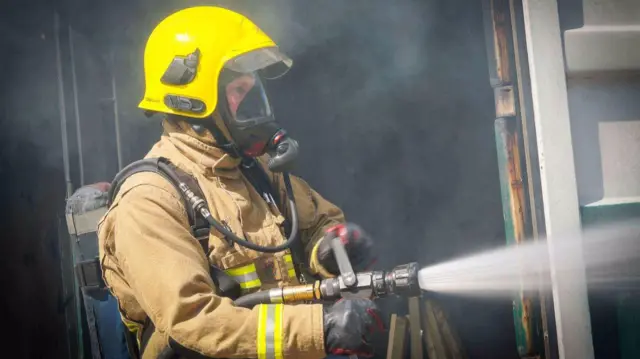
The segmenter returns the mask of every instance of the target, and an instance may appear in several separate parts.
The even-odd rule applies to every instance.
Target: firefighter
[[[157,173],[143,172],[133,174],[123,182],[98,227],[102,278],[118,301],[123,320],[135,338],[135,344],[142,358],[155,358],[168,348],[186,357],[233,358],[322,358],[328,355],[372,355],[369,332],[382,328],[377,307],[368,299],[343,300],[336,303],[288,305],[260,305],[251,309],[236,307],[213,278],[211,268],[218,268],[239,283],[242,293],[299,283],[307,276],[328,277],[338,275],[338,268],[327,238],[342,237],[355,270],[365,269],[372,259],[372,241],[357,225],[346,223],[342,210],[325,199],[300,178],[286,174],[295,162],[298,145],[275,121],[266,93],[263,80],[281,77],[293,63],[262,30],[244,16],[220,7],[200,6],[180,10],[161,21],[149,37],[144,54],[145,94],[139,105],[148,115],[160,114],[163,118],[163,135],[144,158],[164,158],[195,179],[214,218],[227,230],[207,229],[207,246],[203,249],[191,230],[186,207],[177,188]],[[242,166],[261,166],[271,190],[259,186],[244,174]],[[293,246],[277,251],[268,249],[287,247],[287,228],[295,228],[304,263],[296,263]],[[296,207],[286,206],[293,197]]]

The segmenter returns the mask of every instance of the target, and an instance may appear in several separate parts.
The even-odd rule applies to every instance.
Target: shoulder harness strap
[[[127,166],[116,175],[112,183],[108,196],[110,206],[123,183],[129,177],[137,173],[144,172],[151,172],[158,173],[170,182],[178,191],[180,195],[187,213],[191,232],[194,237],[198,240],[204,252],[205,256],[209,256],[209,240],[210,224],[201,216],[197,215],[195,210],[179,188],[177,181],[184,183],[196,195],[206,201],[201,189],[195,178],[174,165],[167,158],[159,157],[160,158],[145,159],[136,161]],[[222,295],[234,299],[240,296],[241,289],[238,282],[228,275],[221,269],[210,264],[210,274],[213,281],[220,290]],[[171,173],[166,172],[168,169]]]
[[[144,172],[151,172],[159,174],[167,180],[177,189],[182,201],[187,214],[191,232],[194,237],[199,241],[206,255],[208,252],[209,225],[204,218],[198,216],[188,200],[178,188],[178,185],[173,178],[177,177],[180,181],[184,183],[198,196],[206,201],[200,187],[194,177],[190,175],[171,163],[167,158],[160,157],[156,158],[144,159],[133,162],[124,168],[117,174],[112,182],[108,195],[108,205],[111,205],[120,188],[127,178],[137,173]],[[163,167],[158,164],[161,162],[165,164],[173,171],[173,176],[165,171]]]

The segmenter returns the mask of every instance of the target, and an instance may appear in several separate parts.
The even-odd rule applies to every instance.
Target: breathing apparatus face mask
[[[275,120],[262,80],[256,72],[240,73],[225,69],[220,76],[219,102],[220,108],[219,112],[237,150],[242,156],[255,157],[268,153],[271,158],[268,163],[270,170],[276,172],[287,172],[291,170],[295,163],[298,153],[298,143],[287,134]]]

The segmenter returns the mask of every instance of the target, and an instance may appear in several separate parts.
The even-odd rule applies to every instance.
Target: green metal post
[[[494,122],[506,241],[508,245],[517,245],[532,237],[533,229],[536,225],[533,219],[535,213],[529,208],[531,196],[525,164],[529,165],[523,155],[527,153],[526,143],[523,139],[522,98],[522,82],[519,78],[521,71],[515,52],[518,47],[515,41],[513,20],[514,14],[513,3],[509,0],[484,0],[485,34],[489,64],[490,83],[494,90],[496,117]],[[513,300],[514,325],[517,349],[521,358],[545,357],[546,344],[542,319],[540,294],[520,291]],[[531,258],[531,265],[535,265],[536,258]]]

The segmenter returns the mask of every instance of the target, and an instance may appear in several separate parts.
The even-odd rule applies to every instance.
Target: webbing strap
[[[111,206],[120,188],[127,178],[135,174],[142,172],[151,172],[159,174],[171,183],[177,190],[180,195],[184,207],[187,213],[188,219],[192,234],[201,244],[206,254],[208,249],[209,224],[202,217],[197,215],[187,199],[183,195],[182,191],[177,188],[178,184],[174,182],[169,174],[165,173],[159,163],[162,162],[168,166],[179,180],[184,183],[199,197],[207,202],[197,182],[193,177],[174,165],[167,158],[159,157],[139,160],[133,162],[121,170],[115,177],[111,185],[108,195],[108,206]]]
[[[286,203],[282,199],[279,192],[278,183],[273,184],[261,163],[255,159],[251,158],[244,158],[240,167],[243,174],[261,196],[264,198],[266,194],[270,195],[275,205],[285,217],[284,225],[284,235],[288,238],[291,234],[292,227],[290,222],[287,218],[287,208]],[[290,248],[292,259],[291,266],[294,272],[289,272],[290,277],[296,277],[302,281],[305,279],[305,271],[307,268],[302,264],[306,262],[304,246],[301,241],[295,241]]]

